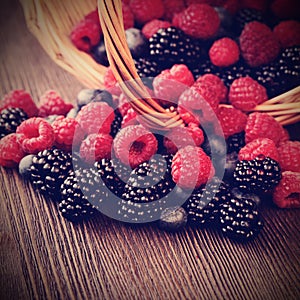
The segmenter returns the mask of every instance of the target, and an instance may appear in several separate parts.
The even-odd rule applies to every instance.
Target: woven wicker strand
[[[142,81],[138,75],[130,52],[126,40],[122,14],[122,4],[121,0],[98,0],[98,7],[101,25],[104,37],[109,62],[112,69],[113,73],[124,93],[128,97],[133,108],[139,113],[141,118],[145,122],[151,127],[163,130],[182,125],[183,122],[177,112],[169,112],[159,105],[149,94]]]

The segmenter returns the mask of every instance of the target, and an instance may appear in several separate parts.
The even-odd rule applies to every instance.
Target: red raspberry
[[[213,177],[215,172],[213,165],[210,159],[200,147],[191,146],[187,146],[178,150],[178,151],[173,158],[172,163],[172,170],[171,172],[173,180],[179,186],[183,188],[190,189],[197,188],[206,183],[209,179]]]
[[[271,140],[267,138],[259,138],[252,141],[242,148],[239,152],[238,156],[239,160],[252,160],[256,158],[257,156],[262,154],[266,157],[269,157],[277,161],[279,156],[278,151],[274,142]]]
[[[258,138],[268,138],[274,141],[275,144],[278,145],[278,143],[282,137],[283,132],[282,127],[273,117],[266,113],[255,112],[248,115],[247,123],[245,129],[245,138],[246,144]]]
[[[273,195],[273,200],[276,205],[281,208],[299,208],[300,206],[300,173],[296,172],[286,171],[282,173],[282,178],[278,185],[275,187]]]
[[[38,115],[41,117],[46,117],[50,115],[61,115],[66,116],[69,111],[73,108],[73,104],[69,103],[66,103],[57,92],[53,90],[49,90],[44,93],[40,98],[41,107],[40,105]]]
[[[243,57],[250,67],[257,67],[262,65],[267,64],[274,60],[278,55],[280,51],[280,45],[278,40],[276,36],[268,26],[262,23],[256,21],[252,21],[245,25],[239,39],[241,52]]]
[[[23,157],[26,155],[17,141],[17,135],[15,132],[4,137],[0,140],[0,165],[6,167],[12,168],[17,166]]]
[[[172,25],[167,21],[163,21],[161,20],[155,19],[148,22],[143,26],[142,31],[142,32],[147,39],[148,39],[154,35],[159,29],[164,28],[168,28]]]
[[[280,146],[286,142],[290,140],[290,136],[288,130],[286,129],[282,126],[280,126],[280,132],[278,133],[280,137],[278,142],[278,146]]]
[[[129,5],[124,3],[123,2],[122,6],[123,22],[125,30],[130,28],[134,27],[134,16]]]
[[[244,8],[248,8],[255,9],[261,11],[265,11],[267,9],[269,2],[268,0],[242,0],[241,7]]]
[[[108,67],[104,75],[104,85],[105,87],[108,91],[109,92],[114,95],[119,96],[121,95],[122,91],[112,71],[111,67]]]
[[[95,133],[87,136],[87,138],[81,143],[80,148],[80,155],[83,160],[88,163],[91,164],[104,158],[110,159],[111,155],[111,154],[113,139],[109,134],[97,133],[99,134]]]
[[[185,8],[185,1],[183,0],[163,0],[164,10],[165,11],[164,18],[165,20],[172,21],[172,19],[175,13],[177,13],[182,12]]]
[[[125,115],[123,117],[121,124],[121,128],[123,128],[130,125],[135,125],[139,124],[138,117],[138,115],[135,110],[131,107],[127,110],[127,111]]]
[[[225,37],[215,41],[209,50],[209,56],[212,63],[217,66],[222,67],[226,67],[235,64],[239,59],[239,57],[240,53],[238,44],[233,40],[229,38]]]
[[[43,150],[48,149],[52,147],[54,143],[54,132],[52,126],[48,122],[41,118],[37,117],[34,117],[29,119],[22,122],[18,127],[16,131],[17,135],[17,141],[21,146],[23,151],[30,154],[35,154]]]
[[[85,20],[90,20],[92,21],[99,26],[100,26],[100,21],[99,16],[98,9],[95,9],[85,16]]]
[[[178,127],[171,130],[164,136],[164,139],[163,144],[167,151],[167,153],[174,154],[180,149],[184,148],[186,146],[190,145],[195,146],[199,146],[204,142],[204,138],[203,131],[199,128],[197,124],[191,123],[187,127],[183,128],[184,127]]]
[[[298,19],[298,18],[300,14],[300,10],[299,1],[297,0],[274,0],[271,5],[271,10],[274,14],[276,16],[283,19]]]
[[[131,125],[121,129],[116,136],[113,142],[113,146],[116,157],[120,159],[120,161],[127,165],[129,165],[133,168],[137,167],[141,163],[149,160],[156,152],[158,147],[158,143],[154,135],[147,129],[141,125]]]
[[[173,21],[174,25],[178,27],[182,30],[188,35],[195,38],[207,39],[213,37],[217,32],[219,28],[220,24],[220,19],[218,14],[214,8],[207,4],[192,4],[186,9],[182,12],[174,15]]]
[[[110,134],[111,125],[114,119],[114,112],[112,108],[108,104],[104,102],[91,102],[83,107],[79,112],[75,118],[82,128],[86,134],[97,133],[103,133]]]
[[[250,77],[241,77],[234,80],[231,85],[229,91],[229,101],[232,105],[238,109],[245,111],[249,111],[256,107],[259,104],[267,100],[268,98],[266,88]]]
[[[227,98],[228,90],[223,81],[217,76],[213,74],[205,74],[197,78],[196,82],[203,82],[211,86],[211,88],[215,91],[216,97],[219,103],[225,103],[227,102]]]
[[[247,121],[247,115],[241,111],[236,109],[233,107],[229,107],[221,106],[218,111],[217,114],[218,119],[220,123],[225,138],[227,138],[233,134],[242,132],[245,128]]]
[[[164,14],[164,8],[162,0],[131,0],[129,4],[130,7],[133,13],[134,17],[137,22],[138,23],[143,24],[154,19],[158,19],[162,17]]]
[[[14,90],[5,95],[0,106],[0,112],[4,109],[12,107],[15,108],[19,108],[23,109],[29,117],[37,116],[38,112],[38,109],[30,94],[24,90]]]
[[[179,113],[181,118],[185,123],[186,124],[192,123],[197,124],[198,127],[200,125],[200,121],[202,113],[200,112],[197,116],[197,110],[196,113],[191,109],[187,109],[180,104],[179,104],[177,108],[178,113]]]
[[[55,140],[55,144],[57,148],[62,149],[66,151],[71,151],[73,146],[75,146],[75,147],[80,145],[84,137],[84,132],[80,125],[75,119],[71,118],[66,118],[63,116],[58,116],[52,124],[52,127],[54,131]]]
[[[237,12],[240,8],[240,1],[238,0],[226,0],[224,4],[222,6],[233,15],[237,13]]]
[[[89,52],[93,46],[97,45],[99,43],[101,35],[101,31],[100,26],[91,19],[84,19],[75,26],[72,30],[70,38],[74,45],[80,50],[87,52]]]
[[[298,141],[288,141],[284,143],[283,143],[278,147],[279,159],[279,163],[283,171],[288,171],[299,172],[300,174],[300,142]]]
[[[128,99],[124,93],[122,93],[119,97],[119,99],[118,108],[122,116],[124,117],[129,109],[131,108],[131,104],[130,104]]]
[[[159,98],[160,102],[167,104],[170,102],[176,102],[184,90],[193,85],[194,81],[193,75],[186,65],[180,64],[174,66],[170,69],[164,70],[158,75],[154,78],[153,83],[154,92],[156,97]]]
[[[300,44],[300,22],[293,20],[289,20],[287,21],[283,21],[278,24],[273,30],[273,31],[277,37],[282,47],[285,48],[295,46]]]

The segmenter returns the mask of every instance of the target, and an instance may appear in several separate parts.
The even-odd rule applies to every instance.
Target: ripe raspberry
[[[30,154],[35,154],[43,150],[48,149],[52,147],[54,142],[54,132],[52,126],[45,120],[41,118],[37,117],[33,117],[21,123],[21,125],[16,129],[18,143],[21,145],[23,151]]]
[[[282,172],[282,178],[278,185],[275,187],[273,195],[273,201],[278,207],[283,208],[300,208],[300,172],[284,171],[286,172]]]
[[[271,10],[274,14],[276,16],[283,19],[296,19],[299,17],[300,13],[299,4],[298,0],[276,0],[272,2],[271,6]]]
[[[282,137],[283,132],[282,127],[273,117],[266,113],[255,112],[248,115],[247,123],[245,129],[245,138],[246,144],[258,138],[268,138],[274,141],[275,144],[278,145],[278,143]]]
[[[191,189],[197,188],[206,183],[209,179],[213,177],[215,172],[213,165],[210,159],[200,147],[191,146],[187,146],[179,150],[174,156],[172,162],[172,170],[171,172],[173,180],[176,183],[182,188]]]
[[[200,146],[204,141],[204,135],[202,130],[196,124],[192,123],[191,123],[186,127],[184,128],[180,127],[176,127],[165,134],[163,142],[165,148],[166,148],[167,153],[171,154],[175,154],[178,150],[183,148],[189,145],[194,146]]]
[[[141,24],[145,24],[145,23],[154,19],[158,19],[162,17],[164,14],[164,8],[162,0],[131,0],[129,4],[130,7],[135,19],[137,23]]]
[[[122,91],[112,71],[111,67],[108,67],[104,75],[104,83],[105,89],[113,95],[120,96],[122,92]]]
[[[154,35],[159,29],[164,28],[169,28],[171,25],[172,24],[167,21],[164,21],[156,19],[153,19],[145,24],[142,29],[142,32],[147,39],[148,39]]]
[[[121,124],[121,128],[123,128],[130,125],[135,125],[139,124],[138,117],[138,115],[135,110],[131,107],[127,110],[127,111],[125,115],[123,117]]]
[[[227,102],[227,98],[228,90],[224,83],[217,75],[212,74],[208,73],[210,74],[205,74],[197,78],[196,82],[203,82],[211,86],[211,88],[215,91],[216,95],[216,97],[219,103],[225,103]]]
[[[100,42],[101,32],[100,26],[91,19],[84,19],[75,26],[72,30],[71,35],[70,37],[73,44],[80,50],[87,52],[89,52],[93,46],[97,45]]]
[[[98,11],[98,9],[96,9],[92,11],[86,15],[85,14],[85,18],[84,16],[85,20],[90,20],[94,22],[96,25],[97,23],[99,27],[100,25],[100,21]]]
[[[24,156],[26,155],[17,141],[17,134],[13,133],[3,137],[0,141],[0,165],[4,167],[8,167],[11,168],[16,167]]]
[[[260,22],[254,21],[245,25],[239,39],[241,52],[243,57],[250,67],[257,67],[262,65],[267,64],[274,60],[278,55],[280,51],[280,45],[278,40],[276,36],[268,26]]]
[[[288,171],[299,172],[300,174],[300,142],[298,141],[288,141],[284,143],[283,143],[278,147],[279,159],[280,160],[278,160],[282,170],[284,171]]]
[[[228,12],[232,14],[230,15],[235,15],[238,11],[240,8],[240,1],[238,0],[225,0],[225,3],[223,3],[222,7],[228,11]]]
[[[14,108],[21,108],[28,116],[29,117],[37,116],[38,112],[38,109],[32,98],[30,94],[24,90],[13,90],[4,96],[3,100],[1,101],[0,110],[1,111],[4,109],[13,107]]]
[[[264,155],[265,157],[269,157],[277,161],[279,157],[277,148],[276,147],[275,143],[271,140],[267,138],[258,138],[245,145],[239,152],[238,156],[239,160],[251,160],[255,159],[258,155]]]
[[[267,100],[268,98],[267,92],[265,87],[261,85],[255,80],[248,76],[246,77],[241,77],[234,80],[230,87],[229,92],[229,102],[236,108],[245,111],[249,111],[259,104]]]
[[[244,131],[247,121],[247,115],[241,111],[233,107],[229,107],[221,106],[218,111],[217,114],[218,119],[220,123],[225,138],[227,138],[232,135]]]
[[[283,21],[279,23],[276,27],[274,27],[273,31],[277,37],[280,43],[283,48],[286,48],[299,45],[300,43],[300,22],[293,20],[286,20],[288,21]]]
[[[122,10],[123,20],[124,28],[125,30],[134,27],[134,16],[129,5],[123,3],[122,6]]]
[[[66,103],[61,97],[55,90],[48,90],[40,97],[40,101],[41,105],[39,108],[39,114],[38,112],[39,117],[46,117],[50,115],[62,115],[66,116],[69,111],[73,108],[73,104],[69,103]]]
[[[239,59],[239,57],[240,53],[238,44],[233,40],[229,38],[225,37],[215,41],[209,50],[209,56],[212,63],[217,66],[222,67],[227,67],[236,63]]]
[[[131,107],[131,104],[128,102],[130,101],[123,92],[119,97],[118,109],[122,116],[125,116],[127,112]]]
[[[220,24],[220,19],[218,14],[214,8],[207,4],[192,4],[186,9],[182,12],[174,15],[173,20],[174,25],[184,31],[188,35],[195,38],[207,39],[213,37],[217,32],[219,28]]]
[[[158,143],[155,137],[149,130],[145,128],[141,125],[131,125],[121,129],[116,136],[113,142],[113,146],[116,157],[120,159],[120,161],[127,165],[130,165],[132,169],[136,167],[141,163],[149,160],[156,152],[158,147]]]
[[[248,8],[255,9],[259,11],[265,11],[267,8],[269,3],[268,2],[270,1],[264,0],[242,0],[241,3],[242,8]]]
[[[177,13],[182,12],[185,8],[185,1],[183,0],[163,0],[164,10],[165,11],[164,15],[164,19],[170,21],[172,21],[172,19],[175,13]]]
[[[86,162],[92,165],[95,161],[99,161],[104,158],[110,159],[111,155],[113,139],[109,134],[98,133],[94,133],[89,135],[88,135],[85,140],[81,143],[80,148],[80,155],[82,159]]]
[[[80,125],[86,134],[97,133],[104,133],[109,134],[112,123],[114,119],[114,112],[112,108],[108,104],[104,102],[91,102],[83,107],[79,112],[75,119]]]
[[[63,116],[58,116],[52,124],[53,132],[54,130],[55,142],[55,146],[60,149],[67,151],[71,151],[73,146],[76,147],[80,145],[84,137],[84,132],[80,125],[75,119],[71,118],[66,118]]]
[[[167,69],[163,71],[157,76],[153,79],[153,85],[155,96],[164,104],[168,104],[170,100],[170,102],[176,102],[184,90],[193,85],[194,81],[193,75],[186,65],[178,64],[179,65],[174,65],[171,69]]]

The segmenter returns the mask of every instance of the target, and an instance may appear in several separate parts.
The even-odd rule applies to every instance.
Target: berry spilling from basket
[[[269,1],[207,1],[182,1],[154,0],[149,1],[132,0],[123,2],[123,16],[127,41],[138,72],[153,100],[171,113],[177,112],[185,125],[166,130],[153,129],[146,124],[116,81],[111,68],[107,68],[104,80],[106,90],[84,89],[77,94],[77,104],[68,103],[55,91],[48,91],[35,102],[27,91],[16,90],[5,95],[0,108],[0,166],[18,169],[20,174],[47,198],[52,199],[63,217],[72,222],[87,220],[100,212],[115,219],[131,223],[152,222],[163,230],[176,231],[188,225],[201,228],[209,226],[218,230],[231,239],[242,241],[249,240],[258,235],[264,223],[260,208],[271,200],[280,208],[300,208],[300,142],[291,139],[285,127],[273,115],[254,109],[260,104],[299,85],[300,56],[299,21],[295,19],[294,11],[286,9],[284,17],[278,0],[268,6]],[[78,49],[88,52],[99,63],[108,64],[98,13],[95,9],[73,28],[71,39]]]

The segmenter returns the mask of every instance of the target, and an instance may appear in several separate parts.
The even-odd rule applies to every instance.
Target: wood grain
[[[93,221],[75,226],[67,222],[60,216],[54,203],[47,201],[41,196],[13,170],[0,168],[0,277],[1,299],[209,299],[300,299],[299,277],[300,273],[300,237],[299,210],[279,210],[266,201],[263,210],[265,227],[261,235],[254,241],[244,245],[233,243],[211,229],[197,230],[189,228],[176,234],[168,234],[159,230],[153,226],[132,226],[115,221],[103,216],[97,216]],[[73,101],[82,86],[77,80],[54,64],[26,28],[20,5],[15,1],[5,1],[1,8],[0,16],[0,97],[12,89],[23,88],[29,91],[37,102],[39,96],[48,89],[57,89],[64,98]]]

